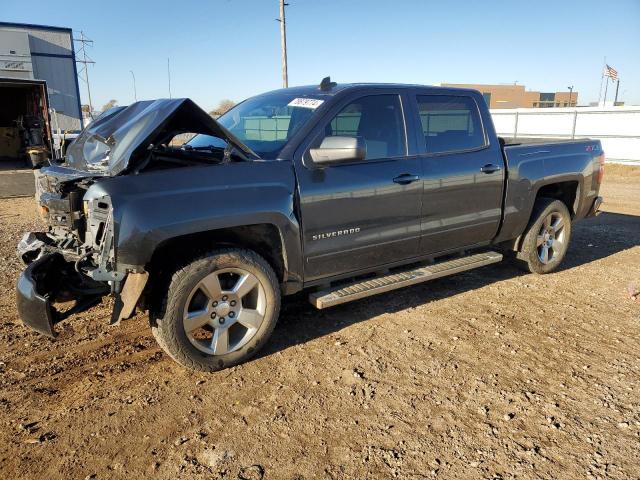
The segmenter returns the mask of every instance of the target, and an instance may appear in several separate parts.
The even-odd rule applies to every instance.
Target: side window
[[[360,137],[364,139],[367,149],[366,159],[375,159],[402,156],[406,154],[405,142],[404,123],[401,103],[398,95],[387,94],[366,96],[358,99],[344,107],[325,127],[324,138],[331,136],[337,136]]]
[[[471,97],[438,95],[425,95],[417,97],[420,119],[425,140],[427,153],[439,153],[466,150],[481,147],[486,144],[479,113],[476,103]]]

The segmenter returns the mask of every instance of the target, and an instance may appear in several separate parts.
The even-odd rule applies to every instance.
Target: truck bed
[[[567,191],[575,192],[572,197],[565,199],[567,204],[572,206],[572,215],[576,220],[585,217],[591,210],[597,197],[604,164],[604,157],[599,140],[585,139],[578,140],[550,141],[546,139],[526,139],[534,141],[522,143],[522,139],[517,139],[519,143],[510,144],[501,138],[502,149],[507,170],[506,189],[504,209],[504,220],[498,240],[504,240],[517,237],[524,229],[529,219],[536,196],[548,185],[555,185],[558,189],[564,185],[569,187]]]

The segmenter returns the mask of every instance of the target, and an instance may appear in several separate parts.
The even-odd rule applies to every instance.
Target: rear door
[[[419,247],[422,189],[421,162],[417,155],[414,132],[408,141],[404,110],[408,98],[398,91],[377,89],[352,95],[338,103],[321,121],[296,159],[296,171],[298,179],[303,238],[306,282],[372,268],[415,256]],[[367,157],[362,161],[318,167],[313,165],[307,150],[318,147],[324,138],[330,136],[355,136],[363,138],[367,146]]]
[[[443,95],[417,92],[414,97],[420,130],[418,141],[424,168],[424,189],[421,216],[422,237],[420,244],[420,254],[430,254],[454,250],[491,241],[496,234],[500,224],[504,176],[504,167],[499,145],[491,145],[480,112],[477,101],[473,96],[462,94]]]

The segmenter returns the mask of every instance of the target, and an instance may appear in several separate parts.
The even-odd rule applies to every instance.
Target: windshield
[[[311,117],[324,100],[307,96],[303,97],[292,94],[274,93],[251,98],[239,104],[216,120],[225,127],[241,141],[264,159],[275,159],[288,141]],[[206,135],[198,135],[189,141],[188,145],[195,148],[216,147],[224,147],[226,143],[222,139]]]

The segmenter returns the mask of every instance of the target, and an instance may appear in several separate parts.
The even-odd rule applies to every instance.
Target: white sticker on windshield
[[[294,98],[287,106],[294,107],[300,107],[304,108],[315,109],[319,107],[325,100],[314,99],[310,98]]]

